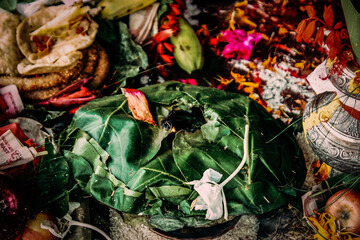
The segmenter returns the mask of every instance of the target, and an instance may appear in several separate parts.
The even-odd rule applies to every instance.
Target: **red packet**
[[[0,128],[0,136],[4,133],[9,130],[19,139],[22,144],[27,145],[32,142],[31,139],[26,136],[20,127],[17,123],[11,123],[11,124],[1,127]],[[35,158],[32,162],[22,165],[11,168],[6,170],[9,174],[14,175],[20,174],[24,172],[29,167],[33,169],[34,170],[36,170],[41,160],[42,156],[40,156]],[[39,147],[36,149],[39,153],[40,152],[44,150],[44,147]]]
[[[3,102],[2,104],[0,99],[1,108],[3,109],[3,104],[5,103],[7,107],[5,111],[8,115],[12,116],[16,115],[24,110],[24,106],[17,88],[15,85],[10,85],[0,88],[0,95]]]

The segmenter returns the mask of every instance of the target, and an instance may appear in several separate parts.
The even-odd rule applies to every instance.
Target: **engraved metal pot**
[[[305,109],[303,117],[303,127],[306,138],[310,146],[320,159],[334,168],[346,173],[360,173],[360,110],[359,112],[360,98],[359,91],[357,91],[358,86],[354,86],[354,80],[357,76],[360,70],[347,68],[340,75],[334,75],[330,74],[329,68],[325,68],[325,63],[317,68],[307,79],[317,94],[308,103]],[[326,80],[323,76],[327,76]]]

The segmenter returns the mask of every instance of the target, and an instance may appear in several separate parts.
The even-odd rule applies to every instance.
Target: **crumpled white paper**
[[[194,185],[194,189],[198,192],[200,196],[196,199],[195,210],[207,210],[206,219],[210,220],[214,220],[218,219],[222,217],[225,209],[224,217],[227,216],[227,210],[225,196],[222,187],[218,184],[222,178],[222,174],[210,168],[206,170],[203,174],[203,176],[200,180],[196,180],[188,183],[190,185]]]
[[[207,210],[205,218],[209,220],[215,220],[220,219],[223,215],[225,220],[229,219],[228,218],[228,212],[227,208],[226,197],[222,188],[237,175],[244,165],[249,157],[249,121],[246,116],[247,124],[245,126],[244,141],[244,155],[242,160],[236,169],[220,184],[218,184],[222,178],[222,174],[210,168],[205,171],[201,179],[193,181],[186,183],[190,185],[194,185],[194,189],[197,191],[200,196],[194,200],[195,204],[195,210]]]

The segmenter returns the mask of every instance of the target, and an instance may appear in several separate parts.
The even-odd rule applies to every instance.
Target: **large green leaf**
[[[359,32],[360,26],[360,11],[359,2],[355,0],[341,0],[341,2],[346,22],[347,29],[349,33],[349,37],[351,42],[352,48],[356,58],[356,60],[360,65],[360,30]]]
[[[205,211],[190,211],[190,202],[198,196],[186,182],[200,179],[206,169],[211,168],[223,175],[221,181],[225,180],[237,167],[243,158],[244,128],[248,120],[250,124],[249,143],[250,157],[242,170],[224,188],[230,215],[235,215],[251,213],[262,214],[287,203],[290,197],[283,188],[300,187],[305,177],[305,163],[300,148],[291,133],[286,131],[272,141],[268,141],[283,130],[283,126],[269,115],[263,107],[245,96],[215,89],[188,85],[172,82],[168,82],[141,88],[149,103],[150,110],[157,125],[153,126],[133,118],[123,95],[116,95],[95,100],[80,108],[76,113],[72,123],[66,131],[67,135],[66,145],[74,145],[71,157],[67,157],[72,164],[74,175],[85,191],[91,194],[100,201],[122,211],[155,215],[174,220],[169,228],[198,223],[196,215],[205,215]],[[111,156],[106,161],[102,160],[100,147]],[[170,133],[170,129],[162,126],[172,123],[176,128],[176,133]],[[180,128],[188,124],[174,124],[178,121],[191,121],[191,127]],[[99,144],[90,151],[80,149],[86,149]],[[163,222],[158,218],[153,218],[154,222]],[[124,201],[130,196],[132,201]],[[129,194],[130,190],[138,194]],[[98,167],[103,173],[99,174]],[[96,140],[91,144],[91,139]]]

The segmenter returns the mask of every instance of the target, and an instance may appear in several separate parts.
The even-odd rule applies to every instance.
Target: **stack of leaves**
[[[189,85],[173,82],[168,82],[145,87],[140,89],[146,97],[153,120],[146,117],[141,121],[134,118],[124,95],[116,95],[94,100],[79,109],[76,113],[62,140],[62,146],[73,146],[64,153],[71,167],[73,176],[84,191],[88,193],[101,202],[121,211],[137,214],[151,215],[150,224],[167,231],[189,226],[197,226],[204,223],[205,211],[192,211],[191,202],[199,196],[194,189],[185,183],[201,179],[205,170],[211,168],[219,172],[225,180],[237,168],[243,156],[243,146],[244,128],[248,119],[250,123],[249,144],[249,159],[242,170],[224,187],[229,215],[236,215],[252,213],[261,214],[286,204],[297,192],[293,189],[301,186],[305,177],[305,165],[301,150],[291,132],[285,132],[273,140],[268,141],[283,130],[283,126],[276,121],[258,104],[245,96],[216,89]],[[126,94],[132,93],[126,89]]]

